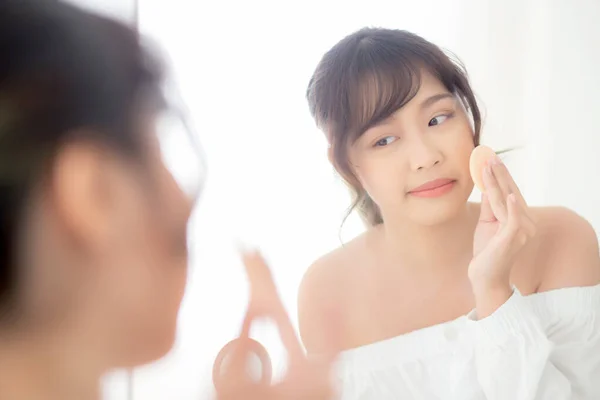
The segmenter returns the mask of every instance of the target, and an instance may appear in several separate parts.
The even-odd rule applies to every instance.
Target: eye
[[[387,136],[389,137],[385,137],[379,140],[375,143],[375,147],[381,147],[386,146],[390,144],[396,140],[397,138],[393,136]]]
[[[453,115],[440,115],[431,119],[428,124],[429,127],[434,126],[440,125],[440,124],[444,123],[447,119],[451,117]]]

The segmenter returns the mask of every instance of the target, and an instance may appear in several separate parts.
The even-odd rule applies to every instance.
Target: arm
[[[524,400],[545,399],[562,400],[599,398],[600,385],[592,382],[600,382],[600,301],[590,301],[590,298],[600,299],[600,287],[572,289],[571,294],[579,290],[594,294],[587,296],[574,296],[578,300],[573,302],[572,321],[556,321],[564,325],[561,332],[554,332],[554,341],[548,337],[536,312],[517,290],[499,285],[495,291],[475,288],[476,308],[470,316],[476,332],[476,365],[478,377],[487,399],[507,399]],[[554,209],[546,216],[553,226],[543,247],[549,251],[540,289],[545,290],[596,285],[600,282],[600,260],[596,235],[587,221],[566,209]],[[575,309],[586,303],[586,311]]]

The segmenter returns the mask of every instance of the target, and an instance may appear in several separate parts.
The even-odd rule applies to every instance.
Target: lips
[[[417,193],[424,192],[439,188],[452,183],[456,180],[445,178],[441,179],[438,179],[430,181],[409,191],[409,193]]]

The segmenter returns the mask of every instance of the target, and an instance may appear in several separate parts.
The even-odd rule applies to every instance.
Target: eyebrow
[[[440,101],[448,98],[455,99],[454,95],[448,92],[444,92],[446,93],[441,93],[433,95],[425,99],[419,106],[421,109],[425,109],[431,106]],[[386,125],[394,118],[394,114],[390,115],[390,116],[367,127],[364,132],[374,128]]]
[[[456,97],[452,94],[447,92],[445,93],[440,93],[429,97],[422,102],[421,101],[420,108],[423,109],[427,108],[440,101],[449,98],[455,99],[453,98]]]

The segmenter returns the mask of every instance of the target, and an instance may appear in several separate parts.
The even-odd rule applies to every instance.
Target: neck
[[[472,257],[473,236],[478,217],[477,205],[468,202],[453,218],[442,223],[430,226],[422,225],[403,219],[385,219],[385,223],[382,227],[386,248],[392,256],[404,260],[403,265],[416,265],[422,272],[447,268],[448,265],[457,265],[464,266]],[[402,246],[403,243],[411,245]]]
[[[94,368],[89,346],[82,346],[72,337],[68,339],[64,337],[57,339],[48,335],[36,334],[35,337],[23,335],[0,335],[0,385],[4,397],[16,400],[24,399],[31,400],[43,399],[48,400],[100,400],[100,380],[102,376],[101,368]]]

